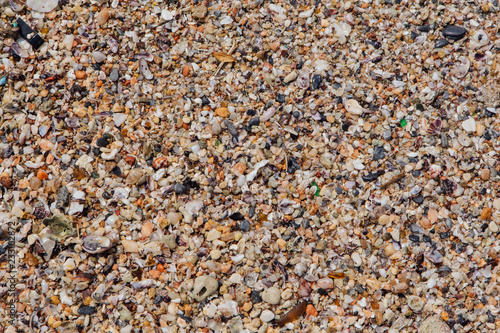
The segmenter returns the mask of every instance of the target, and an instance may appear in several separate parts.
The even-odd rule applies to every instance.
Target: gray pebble
[[[119,77],[119,72],[117,68],[113,68],[113,69],[110,74],[109,76],[110,80],[114,82],[118,81]]]

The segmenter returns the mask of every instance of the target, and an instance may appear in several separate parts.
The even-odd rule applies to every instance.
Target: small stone
[[[452,333],[452,331],[449,327],[442,319],[437,316],[431,316],[424,320],[421,324],[418,330],[418,333]]]
[[[228,117],[230,113],[229,112],[227,107],[219,107],[215,109],[216,116],[217,115],[224,118]]]
[[[392,286],[391,289],[392,292],[398,294],[404,294],[407,290],[408,292],[409,287],[407,283],[403,282],[397,284]]]
[[[358,252],[353,252],[351,256],[351,258],[353,261],[356,267],[357,267],[361,266],[362,262],[362,260]]]
[[[493,202],[493,206],[496,210],[500,210],[500,199],[495,199]]]
[[[484,207],[480,215],[480,218],[484,220],[489,219],[492,215],[493,209],[489,207]]]
[[[272,311],[265,309],[267,310],[262,311],[261,316],[260,314],[260,319],[264,322],[268,322],[272,321],[275,317],[274,313]]]
[[[139,252],[139,245],[137,242],[130,240],[123,239],[122,242],[123,247],[126,252],[136,253]]]
[[[387,257],[389,257],[395,253],[397,252],[394,247],[392,243],[388,243],[384,248],[384,252]]]
[[[203,301],[217,291],[219,287],[218,281],[212,277],[205,275],[196,278],[193,287],[193,297],[199,302]]]
[[[42,139],[39,144],[40,148],[44,151],[49,151],[54,147],[54,143],[46,139]]]
[[[203,5],[199,5],[199,6],[194,7],[192,14],[194,18],[198,19],[202,19],[206,16],[208,12],[207,7]]]
[[[170,235],[167,235],[163,237],[163,241],[167,246],[170,250],[174,250],[176,249],[178,245],[177,244],[174,236]]]
[[[98,25],[104,25],[108,20],[110,16],[110,14],[108,8],[104,7],[105,8],[102,8],[100,12],[95,16],[95,20]]]
[[[92,54],[93,57],[96,62],[97,63],[101,63],[105,61],[106,61],[107,58],[105,54],[101,52],[97,51],[93,51]]]
[[[242,231],[246,232],[250,230],[250,222],[249,222],[245,220],[243,221],[239,224],[239,229]]]
[[[385,151],[383,147],[384,146],[375,146],[374,149],[373,156],[373,160],[377,161],[378,160],[385,158]]]
[[[295,80],[298,76],[297,72],[293,71],[294,72],[289,73],[283,80],[284,83],[287,84]]]
[[[87,116],[87,110],[83,107],[78,107],[73,111],[76,116],[80,118],[85,118],[83,117]]]
[[[321,75],[317,74],[316,74],[312,76],[311,82],[311,86],[312,90],[316,90],[319,89],[320,85],[321,85],[322,79]]]
[[[209,241],[213,241],[219,239],[221,235],[221,231],[220,233],[217,229],[212,229],[207,233],[207,237],[206,240]]]
[[[489,230],[494,233],[497,233],[499,230],[499,228],[497,224],[493,221],[491,222],[490,222],[489,226]]]
[[[111,81],[115,82],[118,81],[119,77],[119,70],[117,68],[113,68],[111,72],[110,73],[109,77]]]
[[[254,117],[248,122],[247,126],[251,127],[255,126],[259,126],[260,124],[260,120],[258,116],[255,117]]]
[[[471,117],[462,123],[462,128],[467,132],[471,133],[476,131],[476,124],[474,118]]]
[[[62,43],[63,45],[67,50],[71,50],[73,46],[74,38],[74,36],[72,35],[66,35],[63,39]]]
[[[442,48],[448,45],[450,43],[445,39],[438,39],[436,42],[434,47],[437,48]]]
[[[281,294],[280,290],[276,287],[271,287],[267,289],[262,293],[262,300],[270,304],[276,305],[280,303],[281,298]]]
[[[75,77],[78,79],[82,79],[86,77],[86,72],[84,71],[75,71]]]
[[[445,28],[442,32],[443,36],[450,39],[455,41],[461,39],[465,36],[466,32],[466,30],[462,27],[453,25]]]
[[[485,181],[488,180],[489,180],[491,172],[489,168],[485,168],[481,170],[480,174],[480,178]]]
[[[334,286],[334,282],[331,278],[325,277],[327,278],[322,278],[317,281],[316,283],[318,287],[319,288],[323,289],[328,290],[332,289]]]
[[[363,113],[363,109],[357,101],[353,99],[348,99],[344,104],[344,106],[347,111],[348,112],[355,115],[360,115]]]
[[[179,194],[184,194],[186,192],[186,188],[183,184],[179,183],[176,183],[173,188],[173,189],[175,193],[181,195]]]
[[[221,125],[220,124],[216,122],[217,123],[212,124],[211,129],[212,129],[212,133],[215,135],[219,135],[222,131]]]
[[[224,120],[224,124],[226,127],[228,131],[232,136],[237,137],[239,136],[239,133],[237,129],[233,123],[229,120]]]
[[[13,182],[11,177],[10,176],[7,172],[2,172],[2,173],[0,176],[0,183],[3,187],[7,188],[11,188],[13,186]],[[37,177],[34,177],[31,179],[35,178]]]
[[[91,315],[95,313],[96,311],[95,307],[87,306],[83,306],[79,308],[77,312],[81,315]]]

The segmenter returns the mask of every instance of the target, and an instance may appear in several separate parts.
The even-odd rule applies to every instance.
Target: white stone
[[[344,104],[345,109],[351,114],[360,115],[363,113],[363,109],[356,100],[352,99],[348,99]]]
[[[462,123],[462,128],[467,132],[474,132],[476,129],[476,124],[474,118],[470,117]]]
[[[126,239],[122,240],[122,245],[125,251],[128,252],[138,252],[139,250],[139,245],[137,242],[130,240],[124,240]]]
[[[236,284],[237,284],[241,283],[242,277],[240,274],[236,273],[234,273],[234,275],[233,273],[229,279],[230,282]]]
[[[97,63],[101,63],[105,61],[107,58],[103,53],[98,51],[94,51],[93,53],[92,51],[92,55],[94,59]]]
[[[263,322],[269,322],[274,319],[275,316],[273,312],[269,310],[265,310],[263,311],[262,312],[260,318]]]
[[[361,266],[362,262],[362,260],[358,252],[354,252],[351,256],[352,259],[356,267],[357,265],[357,267]]]
[[[68,215],[73,215],[80,212],[83,212],[84,206],[84,205],[77,202],[71,202],[68,213]]]
[[[209,241],[213,241],[220,238],[221,234],[218,230],[214,229],[211,229],[207,234],[206,240]]]
[[[71,50],[73,46],[74,38],[74,36],[72,35],[66,35],[63,40],[62,43],[62,44],[67,50]]]
[[[116,126],[120,126],[124,123],[127,118],[127,115],[122,113],[117,113],[113,114],[113,119],[115,123]]]
[[[498,210],[500,210],[500,199],[495,199],[493,202],[493,207]]]
[[[262,293],[262,300],[270,304],[276,305],[280,303],[281,297],[281,291],[276,287],[271,287],[267,289]]]
[[[324,289],[327,290],[332,289],[334,286],[334,282],[331,278],[325,277],[327,278],[322,278],[317,281],[317,284],[318,288]]]

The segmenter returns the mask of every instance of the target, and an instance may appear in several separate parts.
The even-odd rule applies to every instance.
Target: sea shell
[[[479,30],[474,33],[474,34],[470,39],[470,46],[475,49],[479,48],[488,44],[490,41],[489,35],[484,31],[483,30]]]
[[[153,162],[153,168],[156,169],[164,168],[168,166],[168,161],[166,157],[157,157]]]
[[[351,114],[360,115],[363,113],[363,109],[356,100],[352,99],[350,99],[346,101],[345,100],[344,105],[345,109]]]
[[[101,253],[106,251],[112,247],[113,243],[108,237],[104,236],[90,235],[83,238],[82,248],[87,252],[93,254]]]

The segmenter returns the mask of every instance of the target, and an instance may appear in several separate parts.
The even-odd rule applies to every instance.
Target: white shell
[[[359,115],[360,115],[363,113],[363,109],[356,100],[352,99],[350,99],[345,102],[344,101],[344,106],[347,111],[352,114]]]
[[[58,4],[58,0],[27,0],[26,3],[28,7],[35,11],[42,12],[44,13],[49,12],[56,8]]]

